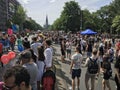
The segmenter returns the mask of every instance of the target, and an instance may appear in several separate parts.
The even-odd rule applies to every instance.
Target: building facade
[[[7,7],[8,5],[7,10],[8,14],[7,12],[7,18],[8,20],[12,18],[12,17],[16,11],[18,5],[19,6],[20,5],[18,1],[16,0],[8,0],[7,3]]]
[[[6,5],[7,7],[6,2],[8,0],[0,0],[0,31],[2,31],[6,29],[6,25],[7,17],[7,9]]]
[[[20,5],[18,1],[16,0],[0,0],[0,31],[6,31],[7,30],[7,26],[6,25],[8,20],[12,20],[11,19],[15,12],[18,5]]]

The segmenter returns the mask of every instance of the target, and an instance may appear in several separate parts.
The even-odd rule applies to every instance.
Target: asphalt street
[[[58,45],[54,45],[54,47],[56,50],[55,54],[56,60],[56,68],[58,63],[59,67],[57,68],[61,69],[59,73],[63,74],[62,75],[58,77],[61,78],[63,85],[64,86],[60,85],[56,85],[63,88],[62,89],[60,88],[57,90],[72,90],[72,82],[71,84],[72,81],[70,72],[69,74],[70,70],[70,65],[71,61],[70,60],[66,58],[66,61],[63,63],[61,62],[60,57],[61,52],[60,51],[60,46]],[[85,77],[86,68],[82,68],[82,71],[80,81],[80,90],[86,90],[85,85],[85,81],[84,83]],[[96,79],[95,84],[95,90],[102,90],[102,75],[99,75],[98,79]],[[110,80],[110,82],[111,90],[116,90],[116,86],[114,80],[114,64],[112,64],[113,74]],[[74,52],[72,48],[72,50],[72,55]],[[85,55],[84,58],[86,57]],[[57,84],[59,84],[58,82]],[[77,88],[75,89],[77,90]]]

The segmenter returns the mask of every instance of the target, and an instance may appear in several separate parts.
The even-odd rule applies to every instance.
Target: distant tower
[[[44,27],[46,29],[48,29],[49,26],[48,21],[48,16],[46,14],[46,21]]]

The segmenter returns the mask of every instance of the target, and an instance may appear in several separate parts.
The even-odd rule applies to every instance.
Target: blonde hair
[[[97,49],[95,48],[93,48],[92,54],[95,55],[97,55]]]

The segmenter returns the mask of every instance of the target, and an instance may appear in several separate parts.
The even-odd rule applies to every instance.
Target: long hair
[[[44,47],[42,46],[40,47],[38,47],[38,60],[40,61],[44,61],[45,60],[44,51]]]
[[[37,56],[35,55],[33,50],[31,48],[30,51],[31,52],[33,61],[36,62]]]

